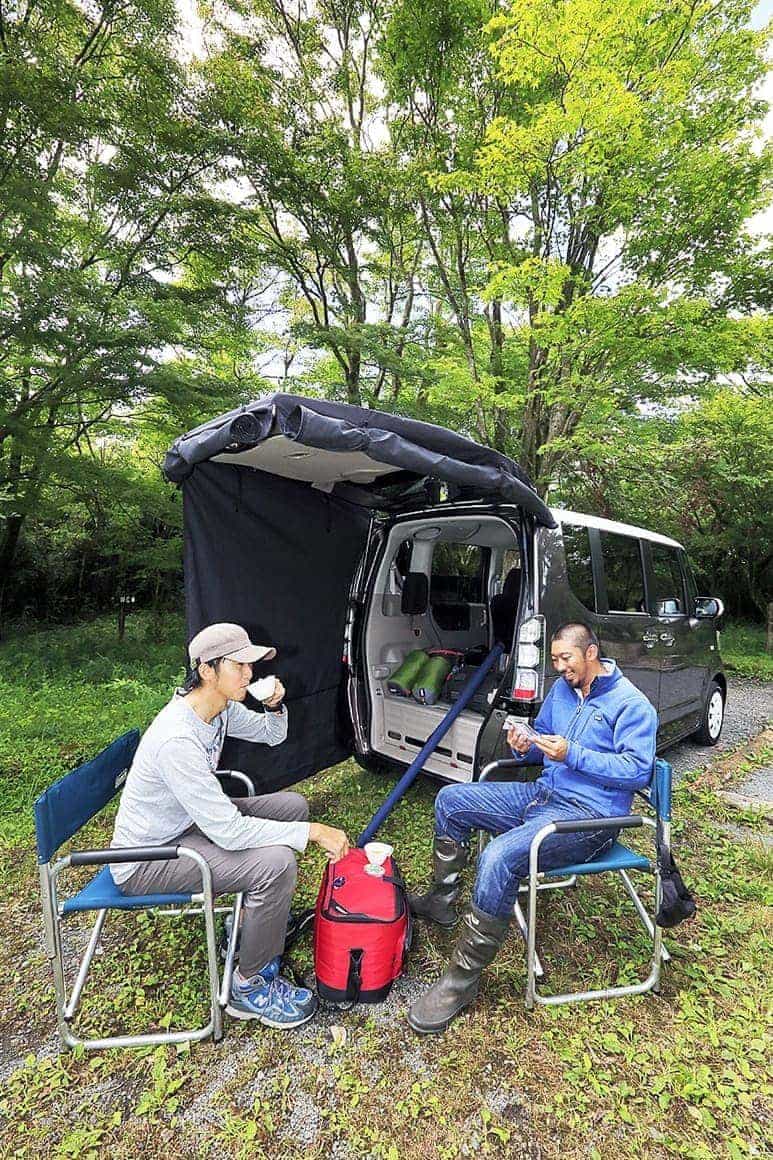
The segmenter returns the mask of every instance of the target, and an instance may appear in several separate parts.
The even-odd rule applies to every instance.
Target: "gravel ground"
[[[757,771],[748,779],[736,787],[736,792],[741,796],[749,798],[753,802],[764,802],[769,803],[773,802],[773,763]]]
[[[690,740],[679,743],[664,753],[677,775],[706,767],[722,753],[733,749],[745,741],[758,735],[773,719],[773,684],[749,679],[728,677],[729,686],[725,720],[719,744],[715,747],[696,745]],[[762,770],[752,779],[755,785],[767,785],[767,800],[773,800],[773,766]],[[765,797],[765,793],[757,791],[755,795]]]

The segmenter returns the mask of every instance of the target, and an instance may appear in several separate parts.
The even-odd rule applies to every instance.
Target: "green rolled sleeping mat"
[[[435,655],[426,658],[426,663],[422,668],[413,686],[413,696],[420,704],[434,705],[440,696],[446,679],[452,668],[452,662],[448,657]]]
[[[403,660],[395,671],[389,678],[387,682],[387,689],[392,694],[406,697],[410,696],[414,686],[424,665],[429,659],[426,653],[422,650],[412,650]]]

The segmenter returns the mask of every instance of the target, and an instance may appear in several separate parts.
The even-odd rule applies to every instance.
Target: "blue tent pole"
[[[458,699],[428,739],[419,753],[358,838],[357,846],[361,847],[372,840],[383,822],[421,771],[425,761],[431,754],[455,720],[471,699],[481,684],[485,676],[505,650],[498,642],[461,691]]]

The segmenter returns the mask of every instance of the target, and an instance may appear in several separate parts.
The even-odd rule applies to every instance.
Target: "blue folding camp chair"
[[[660,851],[670,849],[671,827],[672,766],[659,758],[655,763],[649,789],[640,793],[653,810],[655,817],[632,814],[617,818],[564,820],[546,824],[535,836],[531,844],[529,878],[520,891],[528,899],[528,919],[524,915],[519,899],[515,902],[514,915],[527,947],[527,974],[526,1007],[611,998],[659,990],[661,963],[671,958],[662,943],[662,930],[654,921],[661,903]],[[537,980],[545,975],[536,950],[538,892],[566,888],[575,884],[580,876],[615,872],[619,876],[642,924],[652,939],[652,956],[650,972],[642,982],[629,985],[544,996],[537,991]],[[655,858],[649,858],[635,852],[618,841],[608,850],[587,862],[570,865],[543,873],[538,870],[539,850],[544,840],[553,833],[566,833],[592,829],[629,829],[651,827],[655,840]],[[642,870],[654,875],[655,885],[654,911],[651,917],[633,884],[629,871]],[[507,759],[491,763],[484,768],[479,780],[484,781],[497,772],[524,768],[523,763]],[[481,849],[491,835],[480,832],[479,843]]]
[[[73,837],[121,790],[141,737],[136,729],[118,738],[99,755],[58,780],[37,799],[34,807],[46,950],[51,961],[54,978],[58,1030],[64,1047],[81,1044],[88,1049],[143,1046],[200,1040],[212,1035],[216,1041],[223,1037],[222,1009],[228,1001],[243,897],[237,893],[233,906],[215,907],[209,866],[198,852],[182,844],[169,846],[77,851],[53,860],[62,844]],[[80,1039],[71,1028],[109,910],[151,910],[168,916],[203,915],[207,944],[210,1017],[205,1026],[188,1030]],[[132,896],[123,894],[114,882],[107,863],[160,861],[186,857],[198,865],[203,886],[200,892]],[[69,998],[62,952],[62,924],[67,915],[94,910],[98,913]],[[58,879],[63,870],[79,866],[103,867],[79,892],[61,901],[58,894]],[[233,911],[233,920],[221,986],[219,982],[214,914]],[[243,774],[231,771],[226,775],[243,782],[249,794],[255,794],[251,780]]]

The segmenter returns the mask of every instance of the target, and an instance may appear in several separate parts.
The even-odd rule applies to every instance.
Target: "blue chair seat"
[[[617,841],[613,846],[590,861],[566,866],[559,869],[544,872],[546,877],[559,877],[634,869],[653,870],[653,865],[650,859],[636,853]]]
[[[129,910],[164,905],[178,905],[191,903],[192,893],[182,893],[132,896],[124,894],[114,882],[109,866],[104,866],[88,883],[81,891],[66,900],[62,906],[62,913],[107,909],[118,909]]]

